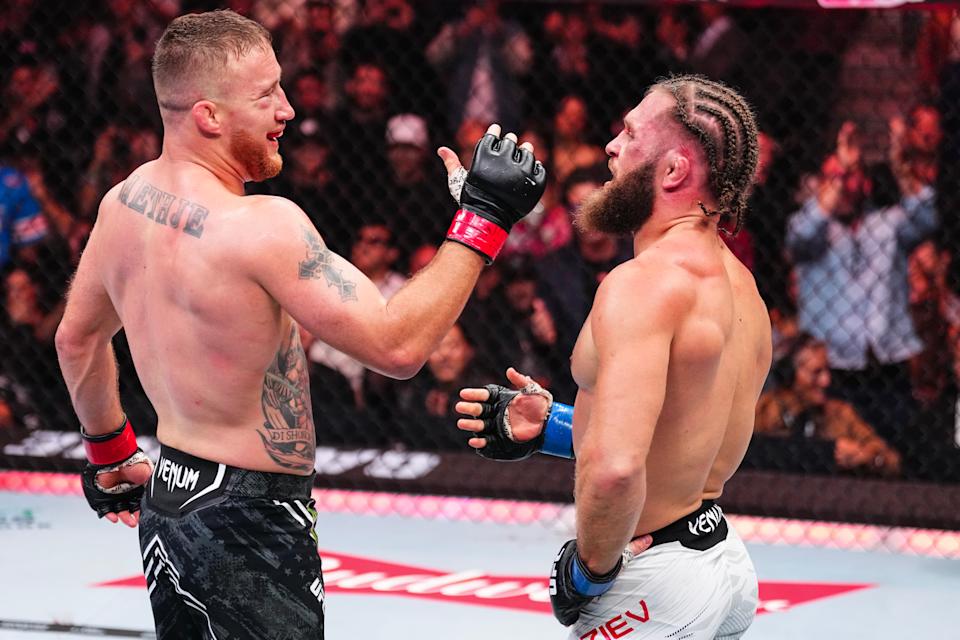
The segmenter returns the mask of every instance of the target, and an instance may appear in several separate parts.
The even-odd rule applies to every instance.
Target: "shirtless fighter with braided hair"
[[[750,273],[727,248],[719,234],[739,229],[758,160],[755,118],[742,97],[727,86],[696,76],[681,76],[657,83],[625,118],[623,131],[606,146],[613,179],[586,201],[576,222],[588,229],[632,236],[635,255],[604,278],[574,349],[570,366],[579,389],[573,408],[559,403],[529,378],[511,368],[506,375],[517,391],[495,385],[461,391],[459,427],[473,434],[469,442],[484,457],[512,461],[539,452],[576,459],[577,538],[563,545],[550,573],[552,607],[560,623],[572,627],[571,640],[617,637],[671,639],[739,638],[753,621],[757,604],[757,578],[743,543],[725,520],[718,502],[725,483],[739,466],[753,432],[754,409],[771,362],[770,321]]]

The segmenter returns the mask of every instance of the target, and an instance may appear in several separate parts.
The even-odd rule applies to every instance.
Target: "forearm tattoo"
[[[262,408],[265,418],[263,430],[258,431],[268,455],[280,466],[295,472],[304,473],[313,470],[315,454],[315,434],[305,353],[301,344],[297,325],[292,322],[290,332],[283,341],[271,366],[266,372],[262,392]]]
[[[323,276],[329,286],[337,288],[341,301],[345,302],[358,300],[356,283],[345,278],[341,269],[337,268],[333,254],[326,246],[318,234],[306,227],[302,227],[303,235],[307,250],[306,259],[299,262],[299,279],[318,279]]]

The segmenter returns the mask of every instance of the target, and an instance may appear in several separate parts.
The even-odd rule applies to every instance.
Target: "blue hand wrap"
[[[573,406],[552,402],[549,417],[545,425],[543,435],[543,442],[540,448],[541,452],[549,455],[571,459],[574,457],[572,441]]]
[[[591,597],[595,597],[601,595],[609,590],[614,583],[613,579],[603,582],[597,582],[586,574],[578,553],[571,564],[571,583],[575,590],[582,595]]]

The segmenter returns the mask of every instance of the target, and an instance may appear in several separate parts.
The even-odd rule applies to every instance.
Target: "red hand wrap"
[[[508,237],[508,232],[498,225],[468,210],[460,209],[455,215],[447,233],[447,239],[455,240],[480,252],[492,261],[497,255]]]
[[[128,419],[116,432],[93,437],[82,432],[85,451],[88,459],[92,464],[101,465],[107,465],[120,462],[131,456],[138,448],[136,436]]]

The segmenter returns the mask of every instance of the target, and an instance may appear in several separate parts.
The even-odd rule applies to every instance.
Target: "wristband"
[[[603,576],[595,576],[588,568],[584,566],[580,557],[579,553],[575,553],[571,567],[571,583],[574,589],[580,594],[585,596],[594,597],[601,595],[609,590],[612,586],[615,578],[619,572],[622,562],[622,557],[617,563],[615,567],[609,572]]]
[[[573,459],[572,437],[573,407],[562,403],[552,402],[550,412],[543,431],[543,441],[539,451],[543,453],[554,456]]]
[[[461,208],[455,215],[447,233],[446,238],[463,244],[481,253],[486,259],[487,265],[493,262],[508,237],[507,231],[497,224],[477,214]]]
[[[91,436],[85,433],[81,426],[81,433],[87,458],[94,465],[108,465],[123,461],[135,453],[137,449],[136,436],[128,419],[124,416],[124,422],[119,429],[111,433]]]

